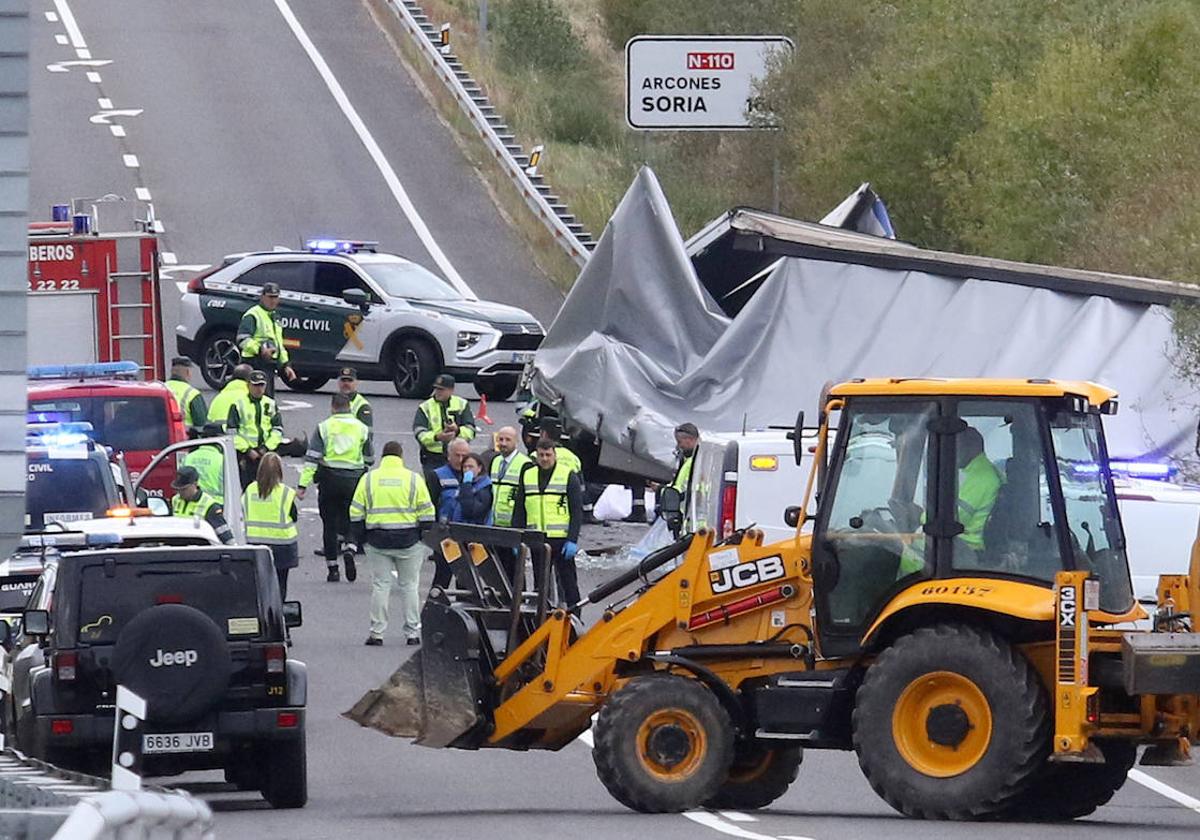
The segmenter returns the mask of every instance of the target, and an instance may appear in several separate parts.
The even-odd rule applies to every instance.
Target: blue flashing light
[[[1158,480],[1167,480],[1173,477],[1179,471],[1175,465],[1168,463],[1148,461],[1112,461],[1109,466],[1114,474],[1134,478]]]
[[[51,365],[31,366],[27,372],[27,379],[32,380],[94,379],[125,379],[136,378],[140,372],[138,364],[132,361],[119,361],[115,362],[106,362],[68,365]]]
[[[26,448],[63,449],[85,449],[94,441],[94,428],[90,422],[79,421],[66,423],[31,423],[26,426]]]
[[[87,534],[85,538],[85,544],[88,546],[109,546],[122,544],[123,538],[119,533],[111,532],[97,532]]]
[[[361,240],[349,240],[330,238],[313,238],[305,241],[304,250],[314,253],[331,254],[350,254],[365,250],[373,250],[379,244],[373,241]]]

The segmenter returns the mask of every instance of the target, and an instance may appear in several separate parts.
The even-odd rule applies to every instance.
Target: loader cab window
[[[1088,571],[1100,581],[1100,607],[1107,612],[1123,613],[1131,606],[1133,597],[1123,534],[1117,510],[1115,493],[1107,463],[1099,415],[1060,410],[1051,415],[1050,430],[1062,491],[1068,538],[1074,568]]]
[[[968,426],[955,437],[957,476],[956,519],[964,529],[953,541],[952,568],[963,573],[1000,573],[1051,583],[1062,565],[1043,440],[1039,425],[1039,413],[1036,404],[1011,400],[960,401],[957,414]]]
[[[901,579],[921,577],[931,565],[932,551],[920,528],[930,501],[929,482],[930,421],[938,415],[938,405],[932,402],[893,402],[855,406],[844,415],[839,437],[845,442],[833,465],[834,475],[817,524],[819,533],[814,552],[814,569],[817,576],[823,632],[855,638],[887,594]]]

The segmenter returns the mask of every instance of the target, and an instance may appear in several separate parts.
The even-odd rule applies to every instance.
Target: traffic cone
[[[486,395],[481,395],[479,411],[477,417],[477,419],[482,421],[488,425],[494,425],[494,421],[488,416],[487,409],[487,399]]]

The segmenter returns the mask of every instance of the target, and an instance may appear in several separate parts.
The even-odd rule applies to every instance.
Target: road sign
[[[757,110],[755,83],[766,77],[773,57],[785,50],[788,54],[794,49],[791,40],[781,36],[636,36],[626,44],[626,119],[631,128],[642,130],[733,130],[769,127],[769,115]]]

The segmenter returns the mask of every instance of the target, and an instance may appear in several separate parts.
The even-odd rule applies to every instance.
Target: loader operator
[[[275,376],[277,372],[290,382],[297,378],[289,363],[289,355],[284,342],[283,332],[277,313],[280,297],[280,288],[277,283],[268,282],[263,285],[258,304],[248,309],[241,319],[236,336],[236,342],[241,352],[242,360],[267,376],[267,396],[274,397]]]
[[[984,551],[984,529],[995,505],[1003,479],[986,454],[982,435],[974,428],[969,426],[956,436],[956,459],[959,472],[957,510],[957,520],[964,528],[955,540],[955,554],[968,549],[974,556]],[[897,579],[922,570],[925,564],[924,538],[918,538],[905,547],[901,555]],[[964,566],[974,566],[959,559],[955,562]]]
[[[513,527],[540,531],[546,535],[551,551],[551,559],[561,596],[568,609],[578,615],[580,598],[575,561],[582,522],[583,486],[578,473],[558,461],[554,442],[543,438],[536,446],[536,465],[525,469],[515,498]]]

